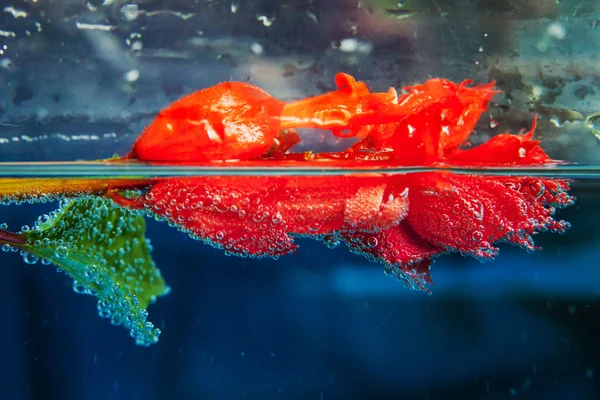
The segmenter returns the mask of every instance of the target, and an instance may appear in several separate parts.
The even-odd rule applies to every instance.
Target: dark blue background
[[[579,185],[574,192],[581,197],[578,206],[561,214],[573,222],[573,229],[565,235],[542,235],[536,239],[545,249],[535,254],[505,247],[496,261],[484,264],[458,256],[441,257],[433,266],[433,295],[409,291],[383,273],[381,266],[371,264],[341,248],[330,250],[317,242],[303,241],[298,254],[272,261],[231,258],[152,220],[147,231],[155,246],[154,256],[173,292],[150,307],[150,319],[163,330],[159,343],[149,348],[136,347],[123,328],[114,327],[96,315],[94,298],[73,293],[70,279],[50,266],[24,264],[17,254],[2,254],[3,268],[0,308],[4,320],[0,352],[7,367],[2,374],[3,399],[331,399],[380,398],[435,399],[498,399],[510,397],[556,399],[595,399],[598,395],[595,376],[600,369],[598,343],[600,310],[597,298],[600,286],[596,252],[598,213],[588,186]],[[0,216],[14,228],[26,222],[47,206],[2,208]]]

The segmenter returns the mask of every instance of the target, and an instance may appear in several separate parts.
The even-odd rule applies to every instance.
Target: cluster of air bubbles
[[[65,199],[65,195],[61,195],[54,193],[39,191],[35,191],[35,189],[29,188],[24,188],[23,191],[12,195],[0,196],[0,205],[16,205],[31,204],[42,203],[42,204],[53,201]],[[82,193],[73,193],[70,195],[79,196],[85,196],[85,193],[81,192]]]
[[[148,313],[139,307],[139,301],[135,295],[130,295],[114,280],[106,269],[98,267],[94,265],[91,265],[86,268],[82,277],[74,282],[73,288],[77,293],[92,294],[99,298],[97,305],[98,313],[100,317],[110,319],[111,323],[116,326],[122,325],[130,331],[130,336],[135,339],[137,345],[148,346],[157,342],[160,334],[160,330],[154,327],[153,324],[147,321]]]
[[[429,278],[428,271],[420,271],[414,266],[419,264],[417,262],[410,265],[400,263],[398,264],[384,263],[384,272],[386,276],[392,277],[401,283],[402,283],[405,288],[416,291],[423,291],[430,295],[432,291],[428,288]]]
[[[335,248],[339,246],[341,242],[340,238],[336,235],[326,235],[323,237],[323,241],[327,247],[331,249]]]
[[[98,306],[99,314],[110,319],[113,324],[125,326],[139,345],[147,346],[157,341],[160,331],[147,321],[147,313],[140,305],[137,296],[145,296],[151,300],[156,298],[155,292],[147,295],[145,291],[163,278],[151,259],[145,256],[144,245],[150,250],[149,241],[142,236],[144,228],[143,217],[112,205],[110,201],[89,196],[74,201],[63,199],[58,210],[48,215],[41,216],[32,229],[25,226],[22,230],[27,238],[29,246],[33,246],[36,254],[43,256],[42,263],[48,265],[51,261],[60,266],[59,271],[65,272],[74,279],[73,290],[78,293],[93,295],[99,298]],[[39,261],[39,257],[26,251],[21,251],[23,259],[27,264],[33,264]],[[2,247],[6,251],[12,249]]]

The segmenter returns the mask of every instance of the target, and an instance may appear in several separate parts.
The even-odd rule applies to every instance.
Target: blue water
[[[373,395],[385,398],[401,395],[407,398],[507,398],[513,396],[550,399],[574,398],[593,399],[598,396],[594,378],[598,370],[597,348],[597,301],[600,285],[593,247],[599,236],[597,203],[588,199],[589,185],[576,185],[574,195],[582,195],[577,208],[561,212],[574,226],[566,235],[543,234],[535,239],[545,249],[534,254],[504,246],[497,260],[488,264],[457,256],[442,257],[432,266],[433,295],[410,291],[384,273],[381,266],[370,264],[340,248],[331,250],[316,242],[304,240],[298,253],[276,261],[233,258],[195,241],[161,223],[149,222],[148,235],[153,240],[155,260],[173,291],[149,307],[150,319],[163,331],[159,343],[148,348],[136,347],[126,331],[97,316],[95,299],[72,292],[72,281],[49,265],[26,265],[18,254],[3,254],[2,311],[5,323],[1,351],[10,367],[4,374],[6,398],[104,399],[221,398],[363,398]],[[50,206],[39,205],[3,209],[1,216],[11,226],[18,226]]]
[[[565,235],[542,233],[534,238],[544,249],[533,254],[505,245],[495,261],[486,263],[456,255],[439,257],[432,267],[432,295],[411,291],[384,273],[381,265],[371,264],[342,247],[330,250],[321,243],[301,239],[298,253],[274,261],[229,257],[161,223],[148,220],[148,235],[154,245],[154,258],[172,292],[149,307],[150,320],[163,331],[158,343],[147,348],[136,346],[126,330],[98,317],[95,298],[73,293],[72,280],[52,266],[26,264],[18,253],[1,253],[0,312],[2,316],[0,398],[20,400],[122,399],[127,400],[196,399],[536,399],[600,399],[597,380],[600,369],[600,276],[597,250],[600,240],[600,200],[596,167],[600,162],[599,127],[594,116],[600,109],[597,52],[600,41],[600,6],[595,0],[467,1],[419,0],[400,2],[340,0],[230,1],[118,1],[2,1],[0,11],[0,162],[93,160],[127,152],[139,132],[162,107],[182,95],[226,80],[242,80],[258,85],[283,100],[296,99],[333,89],[333,76],[340,71],[351,73],[377,91],[412,84],[434,77],[487,82],[494,78],[502,91],[478,125],[475,143],[501,132],[529,129],[535,114],[539,116],[537,135],[552,158],[587,164],[565,171],[585,180],[572,185],[577,204],[559,213],[573,225]],[[0,221],[15,230],[56,207],[56,203],[0,207]],[[343,145],[326,135],[304,132],[300,149],[330,150]],[[1,177],[26,173],[25,167],[3,164]],[[57,169],[52,176],[77,175],[83,169]],[[399,19],[396,8],[409,10],[410,18]]]

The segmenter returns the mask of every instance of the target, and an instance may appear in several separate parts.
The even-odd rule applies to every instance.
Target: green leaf
[[[20,246],[26,252],[55,264],[74,279],[74,290],[79,293],[92,294],[98,298],[98,310],[101,317],[110,318],[114,325],[124,325],[139,345],[147,346],[157,342],[160,331],[147,321],[147,306],[158,297],[170,291],[151,257],[151,245],[145,237],[145,222],[142,216],[118,206],[110,200],[89,196],[65,202],[54,213],[40,217],[32,230],[21,233],[28,243]]]

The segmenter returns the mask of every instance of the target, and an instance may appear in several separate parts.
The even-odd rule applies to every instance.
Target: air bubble
[[[59,246],[55,249],[54,254],[58,259],[63,259],[67,257],[69,253],[69,251],[67,247],[63,246]]]
[[[308,225],[308,229],[313,232],[315,232],[317,231],[321,228],[321,224],[317,222],[314,222]]]
[[[473,231],[472,237],[473,241],[479,243],[483,238],[483,233],[479,231],[475,231],[474,233]]]
[[[323,239],[326,246],[331,249],[335,248],[339,246],[341,242],[336,236],[330,235],[328,235]]]
[[[86,287],[82,284],[77,281],[74,281],[73,284],[73,290],[75,293],[82,294],[87,294],[88,291]]]
[[[280,213],[277,213],[273,215],[272,219],[272,223],[274,224],[278,224],[282,222],[283,218]]]
[[[39,257],[28,252],[23,252],[22,255],[22,257],[25,263],[28,264],[32,265],[37,263],[39,261]]]

